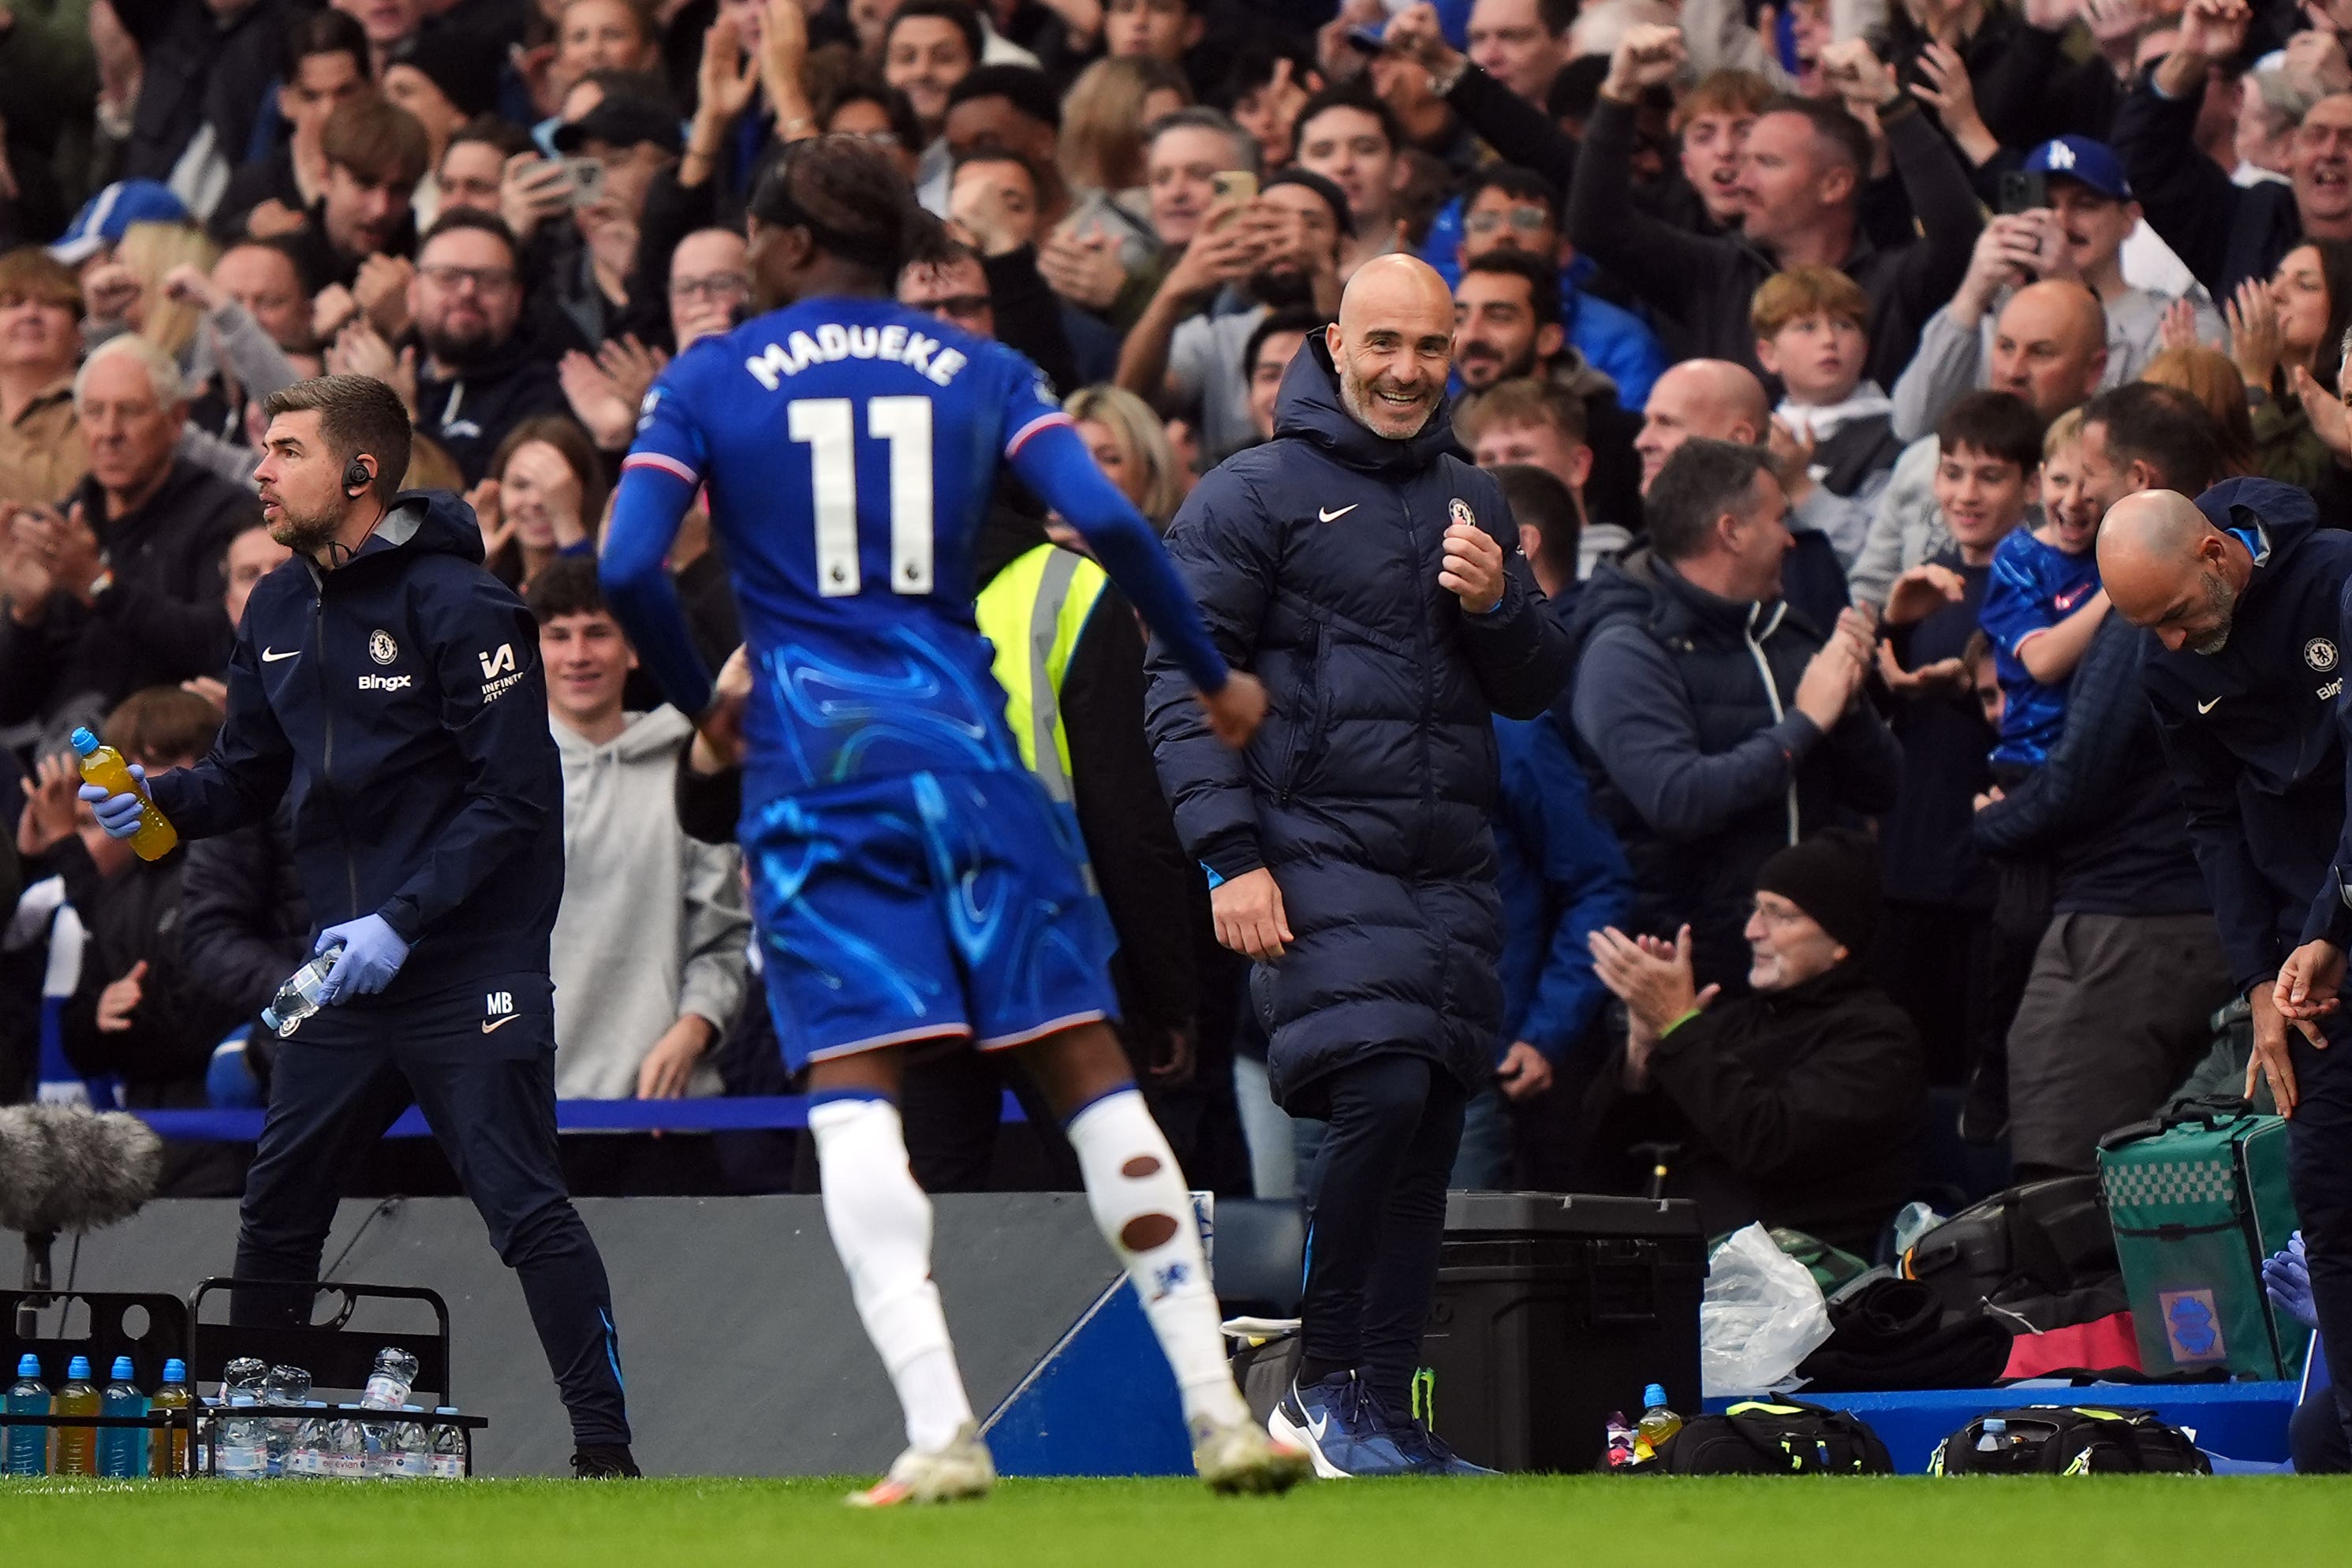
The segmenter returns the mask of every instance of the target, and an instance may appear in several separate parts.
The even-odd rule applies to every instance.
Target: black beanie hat
[[[1767,860],[1757,876],[1756,891],[1774,893],[1789,900],[1851,952],[1861,952],[1875,931],[1882,914],[1879,859],[1875,845],[1863,834],[1845,828],[1832,828],[1780,851]]]

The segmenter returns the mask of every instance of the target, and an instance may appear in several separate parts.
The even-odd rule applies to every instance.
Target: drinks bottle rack
[[[260,1404],[236,1407],[239,1418],[361,1419],[382,1423],[399,1415],[362,1406],[357,1400],[381,1349],[396,1346],[417,1357],[418,1372],[411,1392],[438,1395],[404,1418],[417,1425],[459,1427],[465,1474],[472,1474],[474,1436],[489,1423],[480,1415],[434,1413],[436,1405],[452,1405],[449,1317],[445,1299],[429,1289],[339,1282],[312,1285],[215,1278],[201,1281],[184,1301],[170,1295],[68,1290],[42,1292],[0,1291],[0,1352],[9,1368],[28,1352],[59,1374],[72,1356],[84,1355],[101,1370],[127,1354],[141,1389],[157,1387],[167,1358],[184,1359],[190,1390],[200,1396],[205,1384],[219,1386],[227,1363],[241,1356],[309,1370],[314,1389],[354,1391],[352,1401],[299,1406]],[[217,1445],[209,1442],[209,1427],[225,1411],[198,1398],[185,1408],[130,1416],[0,1414],[0,1425],[160,1429],[180,1425],[188,1432],[187,1452],[206,1456],[200,1473],[217,1474]],[[362,1301],[411,1301],[431,1310],[431,1332],[349,1326]],[[234,1291],[250,1292],[266,1304],[274,1295],[283,1315],[268,1322],[205,1321],[204,1309]],[[38,1313],[67,1303],[57,1337],[34,1334]],[[89,1332],[68,1336],[76,1301],[88,1310]],[[334,1311],[320,1321],[319,1299],[336,1298]],[[293,1321],[308,1300],[308,1321]]]

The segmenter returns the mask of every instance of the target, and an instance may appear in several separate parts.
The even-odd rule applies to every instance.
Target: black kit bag
[[[1992,1474],[2074,1475],[2127,1473],[2211,1474],[2210,1462],[2184,1431],[2164,1423],[2153,1411],[2084,1406],[2040,1405],[1988,1413],[1944,1439],[1930,1459],[1929,1475]],[[1989,1436],[1987,1423],[2000,1423]]]
[[[1767,1398],[1734,1405],[1722,1414],[1692,1415],[1649,1461],[1622,1468],[1616,1473],[1687,1475],[1892,1475],[1895,1470],[1886,1447],[1867,1424],[1848,1413],[1784,1398]]]
[[[1921,1236],[1900,1261],[1900,1274],[1926,1285],[1940,1305],[1947,1326],[1990,1312],[2014,1333],[2073,1326],[2126,1310],[2126,1301],[2105,1194],[2098,1176],[2086,1174],[2046,1179],[2012,1187],[1964,1210]]]

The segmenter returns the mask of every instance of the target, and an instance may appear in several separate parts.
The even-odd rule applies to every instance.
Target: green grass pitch
[[[1646,1479],[1588,1477],[1323,1483],[1280,1500],[1214,1500],[1189,1480],[1007,1481],[984,1503],[867,1515],[841,1505],[848,1482],[831,1480],[481,1481],[464,1483],[0,1482],[0,1563],[10,1568],[151,1563],[322,1567],[359,1563],[455,1568],[468,1564],[728,1568],[737,1563],[887,1568],[1083,1565],[1087,1568],[1404,1563],[1419,1568],[1507,1568],[1562,1563],[1609,1568],[1685,1568],[1704,1564],[2007,1568],[2149,1568],[2150,1564],[2352,1563],[2352,1479],[2280,1478]]]

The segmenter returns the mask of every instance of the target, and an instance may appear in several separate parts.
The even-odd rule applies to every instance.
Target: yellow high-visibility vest
[[[1108,582],[1107,573],[1092,559],[1047,542],[1034,548],[1000,572],[979,595],[975,605],[978,627],[994,647],[993,675],[1007,695],[1006,717],[1025,764],[1038,776],[1051,799],[1066,804],[1073,800],[1068,744],[1058,692],[1086,622]]]

